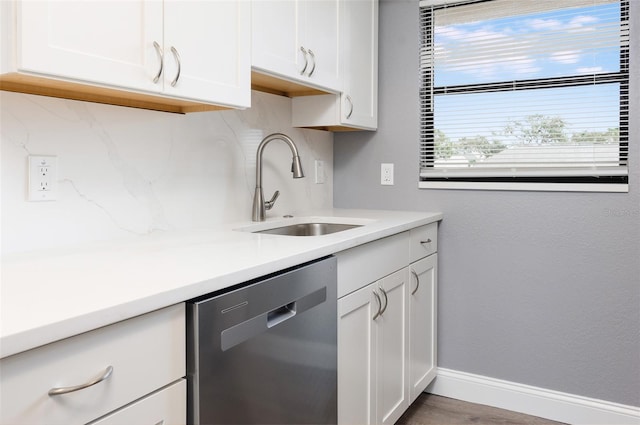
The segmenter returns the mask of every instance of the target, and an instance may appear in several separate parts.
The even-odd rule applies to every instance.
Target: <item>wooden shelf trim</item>
[[[231,109],[227,107],[164,97],[157,95],[152,95],[111,88],[71,82],[17,73],[0,74],[0,90],[38,95],[75,100],[137,108],[176,113],[198,112]]]

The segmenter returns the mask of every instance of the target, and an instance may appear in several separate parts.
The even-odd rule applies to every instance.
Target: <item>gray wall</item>
[[[442,211],[445,217],[440,226],[439,253],[439,366],[446,368],[629,405],[640,406],[640,179],[639,90],[637,78],[632,82],[630,162],[630,191],[626,194],[530,192],[519,191],[417,190],[418,156],[418,1],[380,0],[379,130],[375,132],[336,133],[334,140],[334,206],[339,207]],[[632,74],[640,72],[640,2],[632,1]],[[381,162],[395,162],[395,186],[379,185]]]

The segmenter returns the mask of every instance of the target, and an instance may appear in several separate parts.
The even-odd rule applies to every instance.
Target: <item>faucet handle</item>
[[[269,201],[265,201],[265,208],[266,210],[270,210],[274,205],[280,193],[277,189],[270,200]]]

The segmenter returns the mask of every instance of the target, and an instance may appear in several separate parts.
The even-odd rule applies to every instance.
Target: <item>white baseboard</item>
[[[591,425],[640,425],[640,407],[630,406],[575,395],[457,371],[439,368],[437,376],[432,384],[427,388],[426,392],[451,398],[500,408],[570,424]]]

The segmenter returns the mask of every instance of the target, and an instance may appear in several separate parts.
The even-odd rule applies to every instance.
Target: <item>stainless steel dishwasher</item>
[[[337,423],[337,316],[336,257],[327,257],[248,282],[221,293],[216,293],[187,302],[187,339],[188,423],[196,425],[211,424],[322,424]]]

